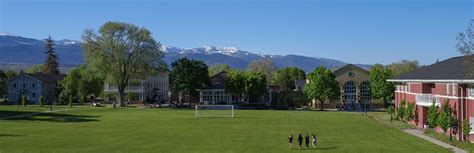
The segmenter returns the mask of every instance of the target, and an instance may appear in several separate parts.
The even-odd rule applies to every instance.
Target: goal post
[[[195,116],[196,118],[201,117],[211,117],[209,118],[216,117],[225,117],[234,118],[234,105],[195,105]]]

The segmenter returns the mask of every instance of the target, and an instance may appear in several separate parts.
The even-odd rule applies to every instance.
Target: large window
[[[468,94],[469,97],[474,97],[474,85],[470,85],[468,91],[469,89]]]
[[[360,86],[360,96],[361,96],[360,98],[362,102],[368,102],[370,101],[372,97],[371,96],[370,87],[371,89],[370,84],[370,82],[368,81],[363,81]]]
[[[208,102],[212,101],[212,92],[210,91],[204,91],[202,92],[203,96],[202,94],[203,98],[202,96],[203,101]]]
[[[355,81],[347,81],[344,85],[344,97],[346,102],[355,102],[356,98],[356,86],[354,82]]]

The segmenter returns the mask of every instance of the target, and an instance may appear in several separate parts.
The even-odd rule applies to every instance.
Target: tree
[[[465,33],[462,32],[458,33],[457,38],[457,42],[458,40],[456,47],[459,52],[464,55],[473,55],[474,53],[474,32],[473,30],[474,26],[474,19],[471,19],[468,27]]]
[[[414,119],[415,115],[414,111],[415,105],[414,103],[408,102],[407,101],[405,113],[404,116],[405,114],[405,119],[408,121],[410,121]]]
[[[391,70],[387,68],[382,69],[384,70],[372,69],[374,70],[370,72],[370,74],[371,92],[373,97],[381,99],[384,101],[386,108],[388,105],[389,101],[393,99],[394,96],[395,86],[393,82],[388,82],[387,79],[391,79],[393,76],[393,74]]]
[[[15,71],[9,70],[7,71],[2,71],[4,76],[5,81],[0,81],[0,97],[4,97],[5,98],[7,94],[8,88],[8,80],[9,80],[17,76],[17,73]],[[10,98],[9,101],[12,101]]]
[[[376,63],[376,64],[373,65],[369,70],[369,72],[373,72],[371,71],[377,70],[382,71],[384,69],[384,65]]]
[[[438,109],[436,105],[434,100],[432,104],[428,109],[428,124],[429,128],[433,129],[434,128],[437,126],[438,114],[437,109],[438,111]]]
[[[26,73],[36,73],[43,72],[44,66],[43,64],[37,64],[33,65],[25,70]]]
[[[391,64],[386,67],[389,69],[393,72],[393,76],[398,76],[405,73],[410,72],[418,68],[419,68],[418,61],[414,60],[401,60],[401,61],[394,63]]]
[[[79,105],[82,105],[87,102],[87,97],[85,95],[81,95],[79,101]]]
[[[52,36],[48,36],[48,38],[43,41],[45,41],[44,43],[46,51],[44,52],[47,54],[46,57],[44,64],[43,73],[48,74],[58,74],[60,73],[59,68],[58,58],[56,54],[54,44],[55,46],[54,41],[51,37]]]
[[[233,71],[228,73],[228,77],[225,81],[225,91],[231,93],[235,94],[240,96],[240,101],[244,101],[247,102],[247,97],[245,89],[246,89],[246,76],[245,72],[241,71]]]
[[[469,135],[471,131],[472,127],[471,129],[470,125],[467,120],[463,120],[462,125],[462,132],[464,136],[468,136],[466,137],[468,141],[469,139]]]
[[[43,107],[45,104],[45,98],[42,94],[42,96],[40,96],[39,101],[40,107]]]
[[[209,70],[209,76],[212,76],[223,71],[230,72],[231,70],[230,66],[226,64],[219,64],[209,67],[208,72]]]
[[[406,102],[405,100],[401,100],[397,108],[397,114],[399,119],[402,120],[405,118],[405,115],[407,111],[406,110]]]
[[[83,35],[83,51],[84,49],[86,63],[94,69],[106,76],[106,80],[111,84],[116,85],[118,90],[118,101],[121,107],[125,105],[124,101],[125,91],[130,79],[145,79],[147,76],[166,69],[166,64],[162,61],[163,53],[161,50],[161,44],[155,41],[152,37],[150,31],[145,28],[140,28],[132,24],[117,22],[108,22],[101,26],[101,27],[97,33],[92,30],[86,30]],[[113,106],[116,107],[116,102],[114,101]]]
[[[170,75],[170,87],[171,91],[175,93],[179,93],[180,97],[180,102],[183,94],[189,94],[192,98],[197,97],[199,93],[196,89],[201,89],[210,84],[209,74],[207,65],[202,61],[194,60],[190,60],[186,58],[181,58],[171,64],[172,68]]]
[[[79,83],[81,79],[81,75],[79,71],[79,69],[74,69],[70,71],[69,70],[68,74],[61,82],[62,89],[60,95],[60,99],[66,101],[71,97],[76,97],[78,94]]]
[[[263,73],[259,72],[247,72],[246,79],[245,84],[246,82],[245,91],[246,92],[245,94],[249,95],[249,100],[253,102],[257,101],[265,95],[267,87],[267,81],[266,77]]]
[[[70,106],[72,109],[73,100],[72,95],[70,95],[68,101],[69,108]]]
[[[251,62],[248,66],[248,70],[251,71],[256,72],[260,72],[264,74],[266,76],[267,80],[266,80],[268,85],[269,84],[271,83],[272,75],[276,72],[277,68],[270,59],[264,59],[260,60],[256,60]]]
[[[22,106],[26,107],[28,104],[28,100],[26,96],[24,94],[21,99],[21,102]]]
[[[81,65],[76,68],[71,70],[70,70],[67,76],[61,81],[62,89],[60,95],[63,99],[68,97],[72,95],[74,98],[87,97],[93,95],[100,95],[103,89],[104,79],[104,77],[99,73],[93,70],[85,65]]]
[[[339,85],[335,78],[336,78],[334,74],[328,69],[323,66],[319,66],[314,70],[307,76],[309,81],[309,83],[305,85],[304,92],[308,99],[315,99],[319,101],[320,103],[320,110],[323,110],[323,105],[325,100],[330,99],[337,98],[340,94],[340,92]]]
[[[263,73],[257,72],[256,72],[233,71],[228,74],[228,78],[225,81],[225,86],[226,92],[232,93],[235,94],[240,95],[240,100],[244,102],[255,101],[259,100],[266,92],[266,88],[267,86],[266,81],[266,77]]]
[[[284,67],[286,68],[279,69],[273,76],[272,80],[272,84],[276,84],[280,86],[281,90],[286,91],[291,91],[295,89],[295,81],[298,80],[306,80],[306,75],[304,70],[294,67]]]
[[[450,126],[449,122],[450,116],[447,111],[447,110],[444,109],[445,106],[443,106],[442,110],[439,111],[438,122],[438,126],[443,130],[444,134]]]
[[[390,120],[392,123],[393,119],[393,115],[395,111],[394,110],[393,106],[389,106],[386,111],[387,111],[388,114],[390,114]]]

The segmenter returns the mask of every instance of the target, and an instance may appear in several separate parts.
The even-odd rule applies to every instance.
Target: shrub
[[[468,124],[467,120],[463,120],[462,125],[462,131],[463,135],[467,136],[467,140],[469,140],[469,134],[472,128],[471,129],[469,122]]]
[[[403,120],[405,115],[406,109],[406,104],[405,100],[401,100],[397,109],[397,114],[399,119],[402,120]]]
[[[28,103],[27,97],[26,96],[22,96],[21,103],[24,107],[26,107]]]
[[[436,105],[435,106],[435,101],[433,101],[431,106],[429,107],[428,112],[428,125],[430,129],[431,127],[431,129],[436,127],[437,125],[438,114],[437,109],[438,109]]]
[[[390,114],[390,121],[394,121],[393,120],[394,109],[393,106],[389,106],[387,109],[387,113]]]
[[[44,96],[40,96],[39,101],[40,107],[43,107],[45,104],[45,97]]]
[[[408,102],[406,105],[406,109],[404,113],[405,116],[404,116],[407,121],[410,121],[414,119],[414,110],[415,106],[414,103],[412,103]]]

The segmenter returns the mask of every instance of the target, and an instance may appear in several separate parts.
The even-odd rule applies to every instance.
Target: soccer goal
[[[195,105],[195,117],[225,117],[234,118],[234,106],[232,105]]]

